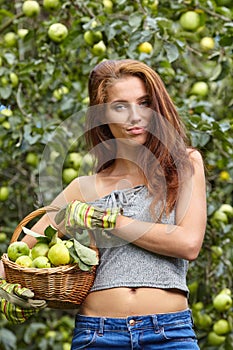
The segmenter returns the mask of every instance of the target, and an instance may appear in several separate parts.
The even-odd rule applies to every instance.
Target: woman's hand
[[[110,230],[115,228],[117,218],[122,211],[120,208],[111,208],[102,209],[77,200],[75,200],[70,203],[64,208],[59,211],[55,218],[56,225],[60,225],[63,220],[65,220],[64,224],[66,233],[73,236],[76,231],[80,229],[91,229],[101,228],[105,230]]]
[[[7,320],[11,323],[15,324],[19,324],[24,322],[30,317],[36,313],[40,310],[46,307],[46,301],[33,299],[34,293],[30,289],[21,287],[21,284],[13,284],[7,283],[4,279],[0,279],[0,310],[5,316]]]

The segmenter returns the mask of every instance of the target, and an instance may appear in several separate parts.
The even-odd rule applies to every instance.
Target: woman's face
[[[140,144],[144,144],[146,140],[150,120],[153,112],[150,109],[150,97],[149,97],[144,83],[140,78],[133,76],[127,76],[118,80],[108,88],[107,93],[108,97],[107,101],[106,116],[106,120],[113,135],[117,139],[121,139],[121,141],[128,140],[132,140]]]

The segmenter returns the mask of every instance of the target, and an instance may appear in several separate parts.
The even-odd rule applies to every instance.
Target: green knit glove
[[[30,317],[36,313],[41,309],[46,308],[46,302],[43,300],[39,300],[31,299],[34,297],[34,293],[30,289],[24,288],[19,284],[11,284],[0,278],[0,310],[5,316],[7,320],[11,323],[15,324],[19,324],[24,322]]]
[[[103,209],[75,200],[68,204],[66,208],[61,209],[59,213],[56,215],[55,220],[56,223],[59,224],[65,219],[65,228],[68,233],[72,232],[76,229],[90,229],[92,230],[97,228],[101,228],[104,230],[113,229],[115,228],[117,216],[122,213],[122,209],[118,208],[114,208],[110,209],[110,208]]]

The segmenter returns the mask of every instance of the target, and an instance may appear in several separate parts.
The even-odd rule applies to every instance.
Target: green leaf
[[[73,239],[74,244],[74,248],[80,260],[84,263],[88,265],[97,265],[98,263],[98,257],[95,250],[92,249],[83,245],[80,243],[75,239]]]
[[[31,344],[31,343],[35,337],[38,333],[45,330],[47,326],[43,323],[38,323],[34,322],[34,323],[29,324],[25,331],[23,338],[26,344]]]
[[[130,15],[129,18],[129,25],[134,28],[135,31],[140,25],[142,21],[142,15],[137,13],[134,13]]]
[[[4,99],[8,99],[10,96],[12,92],[12,87],[10,85],[6,85],[8,86],[0,87],[0,96]]]
[[[50,224],[45,230],[44,232],[45,236],[49,238],[51,240],[57,235],[57,231],[54,227],[53,228]]]
[[[41,234],[35,232],[23,226],[22,227],[23,232],[27,235],[29,235],[35,238],[41,237]]]
[[[15,350],[17,349],[17,345],[16,343],[17,339],[15,334],[9,330],[5,328],[1,328],[0,331],[0,349],[9,350]]]
[[[175,44],[169,43],[165,43],[164,46],[167,56],[168,60],[170,63],[173,62],[178,59],[179,55],[179,52]]]

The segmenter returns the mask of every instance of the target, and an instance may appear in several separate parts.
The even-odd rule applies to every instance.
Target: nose
[[[130,123],[134,125],[139,123],[141,120],[140,112],[139,108],[136,104],[132,104],[130,105],[129,114],[129,119]]]

